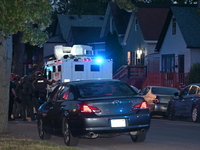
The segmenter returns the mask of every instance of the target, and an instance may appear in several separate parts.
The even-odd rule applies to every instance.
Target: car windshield
[[[155,94],[169,95],[174,95],[174,93],[179,92],[178,90],[174,88],[162,87],[152,87],[152,93]]]
[[[117,82],[118,83],[112,82],[103,82],[101,83],[94,83],[82,84],[77,86],[81,97],[96,97],[113,96],[118,96],[133,95],[137,95],[137,93],[135,92],[127,85],[126,84]]]

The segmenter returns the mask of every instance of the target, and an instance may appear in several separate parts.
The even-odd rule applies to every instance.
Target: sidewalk
[[[13,121],[8,121],[8,134],[16,134],[21,137],[29,138],[37,140],[41,140],[40,139],[38,135],[37,125],[36,121],[31,121],[30,117],[29,119],[28,117],[27,121],[22,121],[21,119],[17,119]]]

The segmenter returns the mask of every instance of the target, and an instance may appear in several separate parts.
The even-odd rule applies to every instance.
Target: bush
[[[189,84],[196,83],[200,83],[200,63],[196,63],[192,65],[189,72],[187,79],[187,83]]]

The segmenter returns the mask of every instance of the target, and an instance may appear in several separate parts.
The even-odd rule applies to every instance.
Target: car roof
[[[89,80],[84,80],[72,81],[60,84],[62,85],[66,85],[69,84],[73,85],[86,84],[93,83],[97,83],[112,82],[122,82],[122,81],[115,79],[93,79]]]
[[[200,86],[200,83],[192,83],[194,84],[190,84],[187,86],[191,85],[195,85]]]
[[[157,87],[164,88],[168,88],[177,89],[173,87],[160,86],[145,86],[148,87]]]

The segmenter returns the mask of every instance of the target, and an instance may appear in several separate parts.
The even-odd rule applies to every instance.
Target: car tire
[[[175,120],[175,113],[172,105],[169,105],[167,111],[168,119],[171,120]]]
[[[44,127],[42,119],[38,119],[37,123],[38,129],[38,131],[40,139],[44,140],[45,139],[51,139],[51,134],[46,133],[46,130],[45,132]]]
[[[144,133],[141,133],[137,135],[131,135],[130,133],[131,138],[133,142],[144,142],[146,138],[146,132],[142,132]]]
[[[62,125],[62,131],[64,138],[64,143],[68,146],[77,146],[79,141],[79,138],[78,137],[74,137],[71,133],[68,122],[66,118],[63,118]]]
[[[192,114],[191,115],[192,121],[196,123],[200,122],[200,113],[196,105],[192,110]]]

